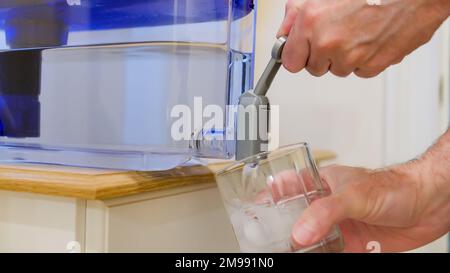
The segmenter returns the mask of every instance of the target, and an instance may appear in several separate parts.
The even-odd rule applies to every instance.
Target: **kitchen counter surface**
[[[71,197],[89,200],[104,200],[144,193],[171,189],[194,185],[209,184],[213,185],[215,181],[214,176],[214,172],[226,166],[229,162],[224,163],[218,163],[207,166],[183,166],[171,170],[151,172],[125,171],[104,170],[28,164],[18,165],[0,165],[0,190],[26,192],[57,196]],[[326,151],[315,151],[314,154],[316,160],[319,164],[324,161],[333,159],[337,156],[332,152]]]

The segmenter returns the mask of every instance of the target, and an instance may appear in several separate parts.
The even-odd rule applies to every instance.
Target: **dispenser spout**
[[[240,160],[268,150],[269,134],[270,103],[266,95],[275,77],[281,66],[281,57],[287,38],[282,36],[276,42],[272,50],[272,57],[257,84],[254,90],[247,91],[240,97],[237,114],[236,133],[236,159]]]

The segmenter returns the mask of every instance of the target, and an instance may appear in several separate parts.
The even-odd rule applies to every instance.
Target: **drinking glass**
[[[320,179],[319,173],[308,144],[302,143],[283,147],[274,151],[261,153],[238,162],[218,172],[216,178],[220,192],[242,252],[341,252],[344,246],[343,238],[338,227],[334,226],[326,237],[313,246],[299,246],[294,243],[291,236],[293,227],[304,211],[311,203],[330,194],[330,187]]]

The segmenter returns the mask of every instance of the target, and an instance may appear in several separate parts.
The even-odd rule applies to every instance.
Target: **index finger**
[[[291,72],[296,73],[302,70],[307,64],[310,53],[310,45],[305,33],[302,20],[300,15],[298,15],[287,39],[287,41],[283,51],[282,58],[283,65],[287,70]]]

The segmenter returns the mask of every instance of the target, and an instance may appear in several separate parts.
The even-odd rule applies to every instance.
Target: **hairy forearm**
[[[450,128],[443,136],[421,156],[406,163],[387,168],[385,174],[389,175],[390,181],[399,181],[404,185],[413,185],[414,190],[409,192],[406,198],[410,198],[412,210],[411,219],[414,222],[426,219],[426,223],[421,223],[421,225],[428,225],[432,226],[433,231],[429,230],[434,239],[450,230],[450,133]]]
[[[428,179],[424,178],[424,179],[429,180],[440,190],[444,193],[450,194],[450,128],[421,158],[422,163],[426,171],[426,175],[429,176]]]
[[[450,142],[450,128],[427,152],[412,164],[414,167],[410,169],[415,173],[416,181],[418,185],[418,209],[424,214],[428,214],[434,221],[436,230],[443,232],[448,232],[450,228]]]
[[[397,175],[397,179],[404,180],[408,180],[419,184],[419,187],[429,189],[433,188],[440,191],[442,193],[446,193],[450,195],[450,129],[435,142],[427,151],[417,158],[406,163],[390,167],[387,170]]]

